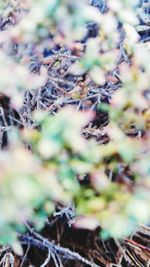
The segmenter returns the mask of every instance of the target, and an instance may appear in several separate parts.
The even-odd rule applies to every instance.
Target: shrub
[[[0,152],[1,180],[0,199],[2,208],[0,212],[0,239],[2,244],[8,243],[15,247],[19,233],[26,231],[25,222],[30,221],[38,230],[43,226],[47,217],[54,212],[56,203],[62,202],[64,205],[75,204],[79,223],[81,214],[98,221],[103,228],[102,237],[114,236],[118,238],[130,235],[139,223],[148,224],[150,219],[149,178],[150,171],[149,160],[150,113],[149,108],[149,80],[150,76],[149,57],[149,43],[141,42],[140,35],[136,30],[141,12],[136,1],[120,1],[114,0],[108,1],[104,11],[91,6],[85,1],[56,0],[50,1],[1,1],[0,9],[1,13],[0,28],[1,47],[0,64],[1,76],[0,83],[1,99],[0,97],[1,112],[0,117],[2,140],[7,131],[8,138],[6,147]],[[104,116],[108,117],[109,113],[109,124],[105,127],[98,126]],[[90,32],[90,25],[96,25],[97,30],[94,38],[89,38]],[[11,98],[9,108],[5,108],[4,94]],[[14,117],[14,110],[20,115],[19,120]],[[20,129],[14,129],[14,121],[18,124]],[[107,137],[107,143],[103,142],[102,136]],[[81,221],[80,226],[84,227],[85,221]],[[90,227],[87,218],[86,227]],[[83,183],[88,176],[88,183]]]

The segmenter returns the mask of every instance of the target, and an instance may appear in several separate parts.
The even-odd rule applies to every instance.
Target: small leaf
[[[22,256],[23,254],[23,249],[20,243],[18,242],[20,241],[15,241],[14,243],[13,241],[12,248],[15,254],[19,255],[17,256]]]

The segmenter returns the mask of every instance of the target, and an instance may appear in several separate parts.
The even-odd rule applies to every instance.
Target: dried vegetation
[[[150,64],[150,1],[107,0],[76,1],[66,0],[8,0],[0,2],[0,144],[1,148],[0,157],[0,241],[1,245],[0,254],[0,266],[33,266],[78,267],[83,266],[106,267],[150,266],[150,152]]]

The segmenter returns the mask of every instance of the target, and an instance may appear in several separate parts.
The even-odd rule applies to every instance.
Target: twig
[[[22,260],[20,267],[23,267],[24,263],[30,248],[30,244],[27,248]]]
[[[0,267],[1,265],[4,266],[9,266],[10,263],[10,267],[14,267],[14,258],[13,254],[9,252],[10,253],[6,253],[3,257],[0,263]],[[6,265],[3,265],[4,264]]]
[[[146,247],[136,242],[136,241],[125,238],[124,240],[127,244],[131,245],[130,244],[135,247],[135,248],[140,250],[140,249],[150,252],[150,248],[148,247]]]
[[[70,227],[71,225],[74,221],[75,215],[75,209],[73,204],[69,204],[67,207],[63,208],[59,211],[57,212],[53,212],[55,213],[52,215],[57,216],[63,217],[61,216],[65,215],[68,220],[68,223]]]
[[[62,247],[51,242],[37,233],[31,228],[28,225],[28,229],[30,229],[31,237],[29,234],[21,235],[19,237],[21,244],[33,246],[38,247],[38,248],[43,250],[46,249],[50,250],[54,261],[54,254],[56,258],[57,256],[55,255],[59,255],[59,257],[64,258],[81,261],[83,263],[87,264],[88,266],[95,267],[101,267],[96,264],[91,262],[79,254],[79,253],[71,251],[70,249]],[[62,267],[61,264],[60,266]],[[60,262],[58,263],[60,264]],[[58,267],[59,265],[58,266],[55,267]]]
[[[63,267],[62,261],[61,260],[59,256],[60,255],[54,255],[56,254],[52,253],[52,257],[55,265],[57,267]]]
[[[52,250],[48,249],[48,255],[46,259],[42,265],[39,267],[44,267],[50,262],[51,256],[51,251]]]

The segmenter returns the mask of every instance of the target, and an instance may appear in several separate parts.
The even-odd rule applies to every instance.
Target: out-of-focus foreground
[[[108,0],[75,0],[0,0],[0,7],[0,172],[0,266],[40,266],[73,267],[88,266],[95,267],[116,266],[121,267],[150,265],[150,112],[150,1]]]

